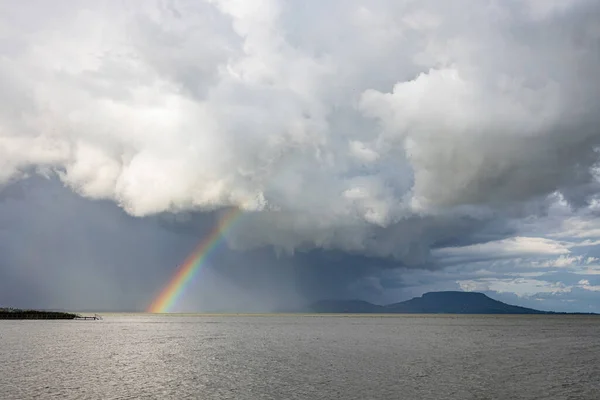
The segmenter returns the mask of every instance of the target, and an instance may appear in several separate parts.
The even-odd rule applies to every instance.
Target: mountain
[[[553,312],[542,311],[508,304],[495,300],[482,293],[474,292],[446,291],[442,292],[431,292],[407,301],[386,305],[376,305],[362,300],[325,300],[316,302],[309,306],[309,312],[322,313],[420,313],[424,314],[433,313],[458,314],[558,314]]]

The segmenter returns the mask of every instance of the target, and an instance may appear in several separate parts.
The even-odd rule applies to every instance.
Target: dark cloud
[[[85,200],[66,189],[58,181],[35,178],[14,184],[7,192],[21,193],[18,198],[8,197],[0,204],[0,248],[0,271],[5,278],[1,280],[2,303],[34,303],[38,306],[119,308],[144,309],[154,288],[165,281],[165,266],[173,265],[179,256],[189,249],[192,241],[158,229],[156,221],[130,217],[112,203]]]
[[[136,218],[129,216],[111,202],[86,200],[74,194],[55,179],[31,178],[3,188],[0,209],[0,289],[0,303],[13,306],[121,310],[144,310],[172,276],[176,268],[212,228],[217,219],[214,213],[198,214],[185,218],[175,215],[161,215],[150,218]],[[361,296],[360,292],[348,290],[350,285],[371,271],[393,267],[398,261],[377,259],[349,255],[342,252],[314,250],[291,255],[276,253],[271,247],[240,252],[230,250],[224,245],[215,251],[182,298],[181,309],[265,311],[295,307],[323,297]]]

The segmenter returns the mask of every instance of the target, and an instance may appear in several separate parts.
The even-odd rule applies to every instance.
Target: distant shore
[[[46,311],[38,310],[27,310],[4,308],[0,308],[0,320],[4,320],[8,319],[15,320],[37,320],[42,319],[65,320],[70,320],[75,319],[80,317],[78,314],[63,312]]]

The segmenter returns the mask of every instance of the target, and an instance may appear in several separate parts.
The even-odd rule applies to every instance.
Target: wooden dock
[[[103,319],[98,315],[96,314],[93,316],[78,316],[73,319],[77,320],[99,320]]]

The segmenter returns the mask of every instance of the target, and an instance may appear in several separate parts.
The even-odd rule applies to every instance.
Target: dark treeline
[[[43,311],[37,310],[24,310],[8,308],[0,308],[0,319],[13,319],[17,320],[30,319],[74,319],[80,316],[76,314],[64,312]]]

